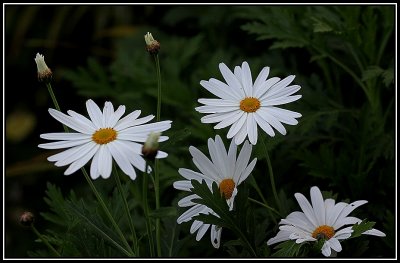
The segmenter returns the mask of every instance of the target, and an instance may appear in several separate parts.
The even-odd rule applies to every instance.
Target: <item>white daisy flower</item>
[[[193,162],[201,173],[180,167],[179,172],[186,180],[176,181],[173,185],[176,189],[190,192],[192,187],[191,180],[194,179],[200,182],[204,179],[211,191],[213,182],[217,183],[221,192],[225,197],[230,210],[233,210],[234,199],[237,193],[237,186],[245,180],[253,170],[257,160],[256,158],[249,164],[252,149],[252,145],[246,140],[239,154],[238,158],[236,158],[237,146],[232,140],[228,152],[227,152],[221,137],[217,135],[215,141],[209,137],[208,144],[211,160],[195,147],[190,146],[189,150],[193,158]],[[217,216],[215,212],[205,205],[195,203],[191,200],[201,198],[197,195],[193,194],[181,199],[177,204],[181,207],[187,207],[191,206],[191,208],[184,212],[177,220],[178,224],[192,220],[193,217],[200,214],[213,214]],[[204,235],[210,226],[210,224],[206,224],[201,221],[194,220],[190,229],[190,233],[198,232],[195,239],[199,241]],[[211,242],[215,248],[219,248],[222,229],[215,225],[211,225]]]
[[[350,204],[343,202],[335,204],[335,200],[331,199],[324,200],[318,187],[315,186],[310,189],[311,199],[311,205],[304,195],[296,192],[295,196],[303,212],[296,211],[289,214],[286,218],[281,220],[278,234],[267,241],[267,245],[271,245],[280,242],[290,240],[296,240],[296,243],[301,243],[307,241],[316,241],[321,238],[326,239],[321,251],[324,256],[329,257],[334,249],[334,253],[342,251],[342,247],[339,240],[348,239],[353,231],[351,226],[341,228],[346,225],[353,225],[363,221],[359,218],[348,216],[353,210],[368,202],[364,200],[356,201]],[[366,230],[363,234],[373,235],[383,237],[387,235],[376,229]]]
[[[295,119],[303,116],[299,113],[276,107],[275,106],[284,104],[295,101],[301,98],[301,95],[290,96],[302,88],[298,85],[287,86],[293,81],[295,76],[291,75],[281,80],[277,76],[267,80],[269,73],[269,67],[264,67],[253,84],[250,68],[247,62],[243,62],[242,67],[236,66],[233,73],[224,63],[219,63],[219,68],[227,84],[213,78],[208,81],[203,80],[199,83],[207,90],[221,99],[200,99],[197,101],[205,105],[195,108],[198,112],[208,114],[200,119],[204,123],[219,123],[213,127],[219,129],[224,128],[231,125],[227,135],[227,139],[234,138],[236,145],[242,144],[247,135],[252,145],[257,143],[258,136],[257,125],[261,127],[267,134],[273,137],[275,133],[272,127],[279,131],[282,135],[286,135],[286,130],[282,123],[291,125],[295,125],[299,122]]]
[[[89,99],[86,103],[86,105],[90,120],[82,115],[71,110],[68,111],[68,115],[53,109],[49,109],[50,115],[60,122],[76,131],[68,133],[48,133],[39,135],[41,138],[49,140],[57,140],[57,142],[39,144],[38,147],[46,149],[58,149],[69,148],[69,149],[48,157],[48,161],[55,162],[55,166],[61,166],[70,165],[64,174],[69,175],[73,173],[82,167],[93,157],[90,169],[90,174],[92,179],[96,179],[100,176],[103,178],[109,178],[111,174],[113,158],[123,172],[129,176],[133,181],[136,177],[136,173],[132,165],[143,172],[145,169],[145,161],[142,156],[142,143],[145,142],[151,132],[161,132],[167,130],[171,127],[171,121],[163,121],[149,124],[145,124],[154,118],[154,114],[142,118],[138,118],[141,112],[139,109],[120,119],[125,112],[125,106],[119,106],[115,113],[112,103],[105,102],[103,113],[93,100]],[[156,158],[165,158],[168,154],[159,150]],[[168,136],[159,136],[159,142],[168,140]]]

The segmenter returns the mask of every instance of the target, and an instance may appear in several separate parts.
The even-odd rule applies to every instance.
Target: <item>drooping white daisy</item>
[[[252,148],[252,146],[247,140],[244,144],[237,158],[236,159],[237,148],[236,144],[232,141],[227,153],[221,137],[217,135],[215,141],[210,137],[208,141],[208,147],[211,158],[211,160],[195,147],[190,146],[189,150],[193,158],[193,162],[201,172],[197,172],[180,167],[179,172],[186,180],[176,181],[173,185],[175,189],[191,192],[192,185],[190,180],[194,179],[200,182],[204,179],[211,191],[213,182],[217,183],[221,192],[225,197],[230,210],[233,210],[234,199],[237,194],[237,186],[245,180],[253,170],[257,160],[256,158],[249,164]],[[178,224],[192,220],[193,217],[200,214],[213,214],[218,216],[214,211],[205,205],[195,203],[191,200],[199,198],[195,193],[181,199],[177,204],[181,207],[187,207],[191,206],[191,208],[184,212],[177,220]],[[195,239],[199,241],[207,231],[211,224],[206,224],[201,221],[194,220],[190,229],[190,233],[198,232]],[[215,225],[211,225],[211,242],[215,248],[219,248],[222,229]]]
[[[154,118],[154,115],[138,118],[141,112],[139,109],[120,119],[125,112],[125,106],[121,104],[115,112],[111,102],[105,102],[103,113],[93,100],[88,99],[86,105],[90,120],[82,115],[71,110],[67,111],[69,115],[67,115],[54,109],[49,109],[50,116],[77,132],[61,133],[48,133],[39,135],[41,138],[49,140],[57,140],[57,142],[39,144],[38,147],[46,149],[59,149],[70,148],[64,151],[48,157],[48,161],[55,162],[55,166],[61,166],[70,165],[64,174],[69,175],[73,173],[82,167],[91,159],[90,175],[92,179],[96,179],[100,176],[103,178],[109,178],[111,174],[113,159],[124,173],[128,175],[133,181],[136,177],[136,173],[133,166],[141,171],[145,171],[145,161],[142,156],[142,144],[151,132],[161,132],[167,130],[171,127],[171,121],[163,121],[149,124],[145,124]],[[168,154],[159,150],[156,158],[165,158]],[[169,137],[160,135],[159,142],[166,141]]]
[[[202,123],[219,123],[213,127],[219,129],[224,128],[231,125],[227,135],[227,139],[234,138],[236,145],[241,144],[247,136],[252,144],[256,144],[258,137],[258,125],[271,137],[275,136],[274,128],[283,135],[286,135],[286,130],[282,123],[295,125],[299,122],[295,119],[303,116],[299,113],[279,108],[275,106],[284,104],[295,101],[301,98],[301,95],[290,96],[302,88],[298,85],[287,86],[293,81],[295,76],[291,75],[281,80],[277,76],[267,80],[269,73],[269,67],[264,67],[253,84],[250,68],[247,62],[243,62],[242,67],[236,66],[233,73],[223,62],[218,65],[226,84],[216,79],[212,78],[207,81],[203,80],[199,83],[207,90],[221,99],[200,99],[197,101],[205,105],[194,108],[199,112],[209,114],[201,118]]]
[[[364,200],[356,201],[350,204],[344,202],[340,202],[336,204],[334,199],[328,199],[324,200],[318,187],[315,186],[310,189],[311,199],[311,205],[304,195],[296,192],[295,196],[303,212],[296,211],[289,214],[286,218],[281,220],[278,234],[273,238],[269,239],[266,244],[270,245],[287,240],[296,240],[296,243],[301,243],[307,241],[316,241],[323,237],[325,241],[321,251],[324,256],[329,257],[332,253],[331,249],[338,253],[343,249],[339,241],[340,240],[348,239],[353,231],[351,226],[341,228],[346,225],[353,225],[362,221],[361,219],[352,216],[348,216],[353,210],[368,202]],[[376,229],[372,229],[361,233],[365,234],[383,237],[387,235]]]

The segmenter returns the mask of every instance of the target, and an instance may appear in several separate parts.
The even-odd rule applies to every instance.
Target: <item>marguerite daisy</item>
[[[141,171],[145,171],[145,161],[142,156],[142,142],[145,142],[148,136],[152,132],[161,132],[167,130],[171,127],[171,121],[163,121],[149,124],[145,124],[154,118],[153,114],[139,119],[141,111],[137,110],[133,112],[121,119],[121,117],[125,112],[125,106],[121,105],[115,112],[112,103],[105,102],[103,113],[93,100],[89,99],[86,103],[86,105],[90,120],[82,115],[71,110],[69,110],[67,115],[54,109],[49,109],[50,115],[60,122],[76,131],[68,133],[48,133],[39,135],[41,138],[49,140],[57,140],[57,142],[39,144],[38,147],[46,149],[56,149],[71,148],[64,151],[48,157],[48,160],[54,162],[56,166],[61,166],[70,165],[64,174],[69,175],[73,173],[83,166],[93,157],[90,169],[90,174],[92,179],[96,179],[100,176],[104,178],[110,178],[112,167],[112,160],[114,159],[123,172],[129,176],[133,181],[136,177],[136,173],[132,165]],[[165,158],[167,153],[159,151],[156,158]],[[159,142],[167,140],[168,136],[159,136]]]
[[[204,180],[212,191],[212,183],[216,182],[225,198],[231,211],[233,209],[234,199],[237,193],[237,186],[245,180],[253,170],[257,160],[256,158],[249,164],[252,149],[252,145],[246,140],[239,154],[238,158],[236,158],[237,148],[236,144],[232,141],[227,153],[221,137],[217,135],[215,141],[209,137],[208,144],[208,148],[211,156],[211,160],[195,147],[190,146],[189,150],[193,158],[193,162],[200,171],[200,173],[184,168],[180,168],[179,173],[187,180],[177,181],[173,184],[176,189],[190,192],[192,187],[191,180],[194,179],[200,182]],[[205,205],[195,203],[191,200],[201,198],[195,193],[181,199],[177,204],[181,207],[193,206],[183,213],[177,220],[178,224],[192,220],[193,217],[201,213],[206,214],[213,214],[217,216],[214,211]],[[199,241],[204,235],[210,226],[210,224],[206,224],[201,221],[195,220],[192,224],[190,231],[192,233],[197,231],[196,240]],[[219,248],[222,228],[211,224],[211,242],[215,248]]]
[[[233,73],[224,63],[219,63],[219,68],[227,84],[213,78],[208,81],[203,80],[199,83],[207,90],[221,99],[200,99],[197,101],[205,105],[196,108],[197,112],[208,114],[200,119],[204,123],[219,123],[213,127],[219,129],[232,125],[228,131],[227,138],[229,139],[234,137],[235,143],[239,146],[248,135],[251,144],[256,144],[258,138],[257,125],[261,127],[265,132],[271,136],[275,136],[274,128],[284,135],[286,134],[286,130],[282,123],[291,125],[295,125],[299,122],[295,119],[303,116],[299,113],[276,107],[274,106],[284,104],[295,101],[301,98],[301,95],[290,96],[302,88],[298,85],[287,86],[293,81],[295,76],[291,75],[281,80],[277,76],[267,80],[269,73],[269,67],[264,67],[253,84],[251,72],[247,62],[243,62],[242,67],[236,66]]]
[[[343,248],[338,240],[348,239],[353,231],[351,226],[341,228],[346,225],[353,225],[362,221],[361,219],[354,217],[348,216],[353,210],[368,202],[364,200],[356,201],[350,204],[342,202],[335,204],[335,200],[331,199],[324,200],[318,187],[315,186],[310,189],[311,199],[311,205],[308,201],[305,196],[300,193],[296,193],[295,196],[303,212],[296,211],[289,214],[286,218],[281,220],[278,234],[273,238],[269,239],[266,244],[270,245],[287,240],[296,240],[296,243],[301,243],[307,241],[316,241],[322,237],[325,241],[322,247],[322,254],[328,258],[331,254],[331,249],[339,253]],[[363,233],[364,234],[379,236],[387,236],[382,232],[374,228]]]

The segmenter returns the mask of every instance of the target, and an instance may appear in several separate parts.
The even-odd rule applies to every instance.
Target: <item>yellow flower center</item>
[[[233,193],[235,186],[235,182],[231,179],[223,179],[219,185],[219,188],[221,193],[226,199],[230,199]]]
[[[334,236],[335,232],[333,227],[325,225],[324,225],[317,227],[312,234],[312,237],[318,239],[324,238],[324,239],[328,240]]]
[[[260,102],[257,98],[251,97],[246,97],[245,99],[241,100],[240,104],[240,108],[241,110],[249,113],[252,112],[256,112],[260,107]]]
[[[117,132],[114,129],[110,128],[102,128],[98,130],[92,135],[92,140],[98,144],[106,144],[110,142],[115,140],[117,136]]]

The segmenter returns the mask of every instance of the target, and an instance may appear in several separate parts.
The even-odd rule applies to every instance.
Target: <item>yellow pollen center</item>
[[[334,236],[335,232],[333,227],[325,225],[324,225],[317,227],[312,234],[312,237],[318,239],[323,238],[327,240],[328,240]]]
[[[245,99],[241,100],[240,104],[240,108],[241,110],[249,113],[250,112],[256,112],[260,107],[260,102],[257,98],[251,97],[246,97]]]
[[[230,199],[233,193],[235,186],[235,182],[231,179],[225,179],[223,180],[222,180],[219,186],[220,191],[223,196],[227,199]]]
[[[110,128],[102,128],[98,130],[92,135],[92,140],[98,144],[106,144],[116,139],[117,135],[117,133],[114,129]]]

